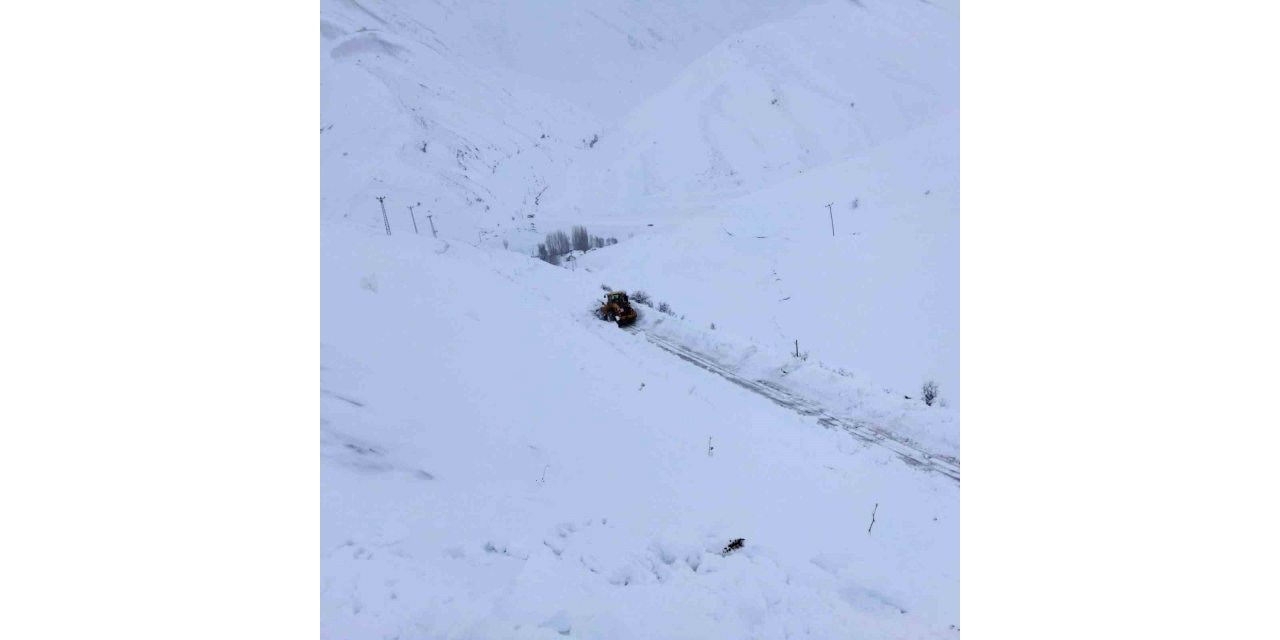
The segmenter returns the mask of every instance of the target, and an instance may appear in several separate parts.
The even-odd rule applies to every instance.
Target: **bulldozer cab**
[[[610,292],[606,297],[607,302],[615,304],[624,304],[628,303],[627,297],[625,292]]]

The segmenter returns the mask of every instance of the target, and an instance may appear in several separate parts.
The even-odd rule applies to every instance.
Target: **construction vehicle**
[[[633,323],[637,319],[637,314],[624,291],[610,291],[604,297],[604,303],[597,311],[597,316],[604,320],[616,322],[619,327],[624,327]]]

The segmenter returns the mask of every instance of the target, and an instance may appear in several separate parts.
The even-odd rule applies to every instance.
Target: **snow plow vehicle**
[[[619,327],[624,327],[633,323],[637,319],[637,314],[624,291],[610,291],[604,297],[604,304],[597,311],[597,316],[603,320],[616,322]]]

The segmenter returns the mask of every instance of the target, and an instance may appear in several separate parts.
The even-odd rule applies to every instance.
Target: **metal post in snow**
[[[415,231],[415,235],[418,235],[419,232],[416,223],[416,217],[414,214],[413,210],[415,206],[420,206],[420,202],[413,205],[407,206],[411,214],[411,219],[413,222],[413,226]]]
[[[829,210],[829,216],[831,220],[831,226],[833,238],[835,235],[834,224],[834,220],[832,210],[833,203],[829,203],[827,206]]]
[[[436,230],[432,219],[434,215],[428,215],[429,222],[433,234],[433,238],[437,238]]]
[[[389,236],[391,235],[391,231],[389,223],[389,219],[385,211],[385,207],[384,203],[385,196],[379,196],[375,198],[379,201],[382,212],[384,219],[384,225],[386,230],[386,234]]]

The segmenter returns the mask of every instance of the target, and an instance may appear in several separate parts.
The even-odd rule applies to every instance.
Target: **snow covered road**
[[[816,416],[819,424],[834,429],[841,429],[868,443],[885,448],[895,453],[907,464],[923,470],[939,473],[960,482],[959,460],[951,456],[930,453],[904,438],[863,420],[838,417],[814,402],[804,398],[774,382],[745,378],[729,367],[714,361],[711,357],[688,348],[671,340],[632,326],[626,330],[644,335],[647,340],[656,346],[688,362],[724,378],[746,389],[771,400],[777,404],[807,416]]]

